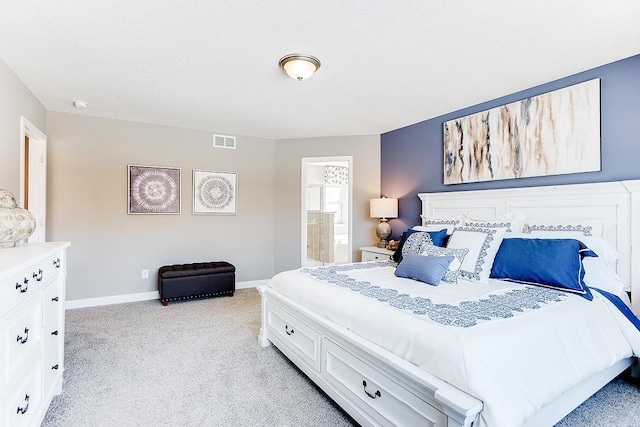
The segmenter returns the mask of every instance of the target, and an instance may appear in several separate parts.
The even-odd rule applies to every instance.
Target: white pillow
[[[578,221],[565,221],[529,220],[524,224],[523,233],[541,235],[552,237],[556,233],[561,233],[565,235],[570,235],[574,238],[578,236],[585,236],[602,237],[604,229],[613,225],[607,221],[588,220]]]
[[[505,234],[507,228],[490,228],[468,227],[461,227],[455,229],[448,241],[447,248],[459,249],[460,248],[466,248],[470,250],[465,258],[460,269],[460,276],[466,279],[487,284],[495,257]]]
[[[500,228],[506,228],[506,233],[521,233],[525,220],[525,216],[523,213],[515,211],[489,219],[482,220],[471,218],[466,215],[463,216],[464,226],[469,227]]]
[[[603,259],[599,257],[585,257],[582,261],[585,273],[583,281],[589,287],[594,287],[604,290],[620,297],[624,300],[625,293],[624,288],[624,284],[615,271],[611,270]]]
[[[422,228],[418,231],[438,231],[447,228],[447,234],[451,234],[456,226],[457,227],[464,225],[463,219],[463,215],[458,215],[448,219],[442,218],[432,218],[421,215],[425,226],[416,226]]]

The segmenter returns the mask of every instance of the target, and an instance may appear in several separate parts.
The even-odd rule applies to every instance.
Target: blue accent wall
[[[400,233],[409,227],[419,224],[421,207],[417,194],[421,192],[439,192],[570,184],[613,181],[640,178],[640,54],[632,57],[506,96],[382,134],[381,139],[381,196],[399,198],[399,218],[389,221],[393,231],[393,238],[397,239]],[[476,183],[443,185],[443,122],[589,80],[601,78],[601,171],[597,172],[514,179]]]

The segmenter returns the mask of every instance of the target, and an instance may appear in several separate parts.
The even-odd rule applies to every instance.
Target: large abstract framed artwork
[[[180,191],[181,177],[181,169],[177,168],[148,166],[128,165],[128,214],[181,214],[181,195]]]
[[[234,215],[237,213],[237,188],[238,180],[237,173],[229,172],[218,172],[194,169],[193,172],[193,214],[211,214]]]
[[[600,78],[585,82],[456,119],[444,122],[443,127],[444,153],[444,185],[454,184],[597,171],[601,170],[600,121]]]

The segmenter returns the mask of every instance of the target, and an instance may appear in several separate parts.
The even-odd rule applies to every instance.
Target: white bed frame
[[[312,312],[269,287],[258,287],[262,298],[262,324],[258,340],[263,347],[273,344],[281,351],[361,425],[397,425],[472,426],[478,418],[483,406],[481,401],[342,327]],[[602,183],[510,189],[431,193],[420,193],[423,217],[445,218],[464,213],[476,219],[488,219],[508,212],[519,211],[526,215],[527,220],[556,221],[601,221],[610,224],[603,236],[619,253],[617,271],[622,280],[630,286],[633,311],[640,314],[640,255],[640,251],[632,252],[632,247],[640,248],[640,180]],[[628,358],[589,378],[540,411],[526,426],[550,426],[557,422],[633,363],[634,358]]]

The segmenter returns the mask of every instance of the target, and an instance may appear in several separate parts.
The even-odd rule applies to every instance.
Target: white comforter
[[[488,426],[519,426],[533,416],[538,410],[581,381],[625,358],[640,353],[640,332],[607,300],[595,291],[593,302],[572,294],[562,297],[560,302],[541,303],[539,308],[513,312],[513,317],[481,320],[474,326],[466,327],[447,326],[432,320],[426,315],[415,315],[349,289],[315,279],[299,270],[278,273],[268,285],[314,311],[485,402],[480,424]],[[394,277],[393,266],[344,272],[349,277],[416,297],[428,298],[435,303],[456,305],[462,300],[476,300],[491,293],[500,294],[522,286],[497,280],[484,284],[461,280],[456,284],[444,284],[434,287],[416,281]]]

